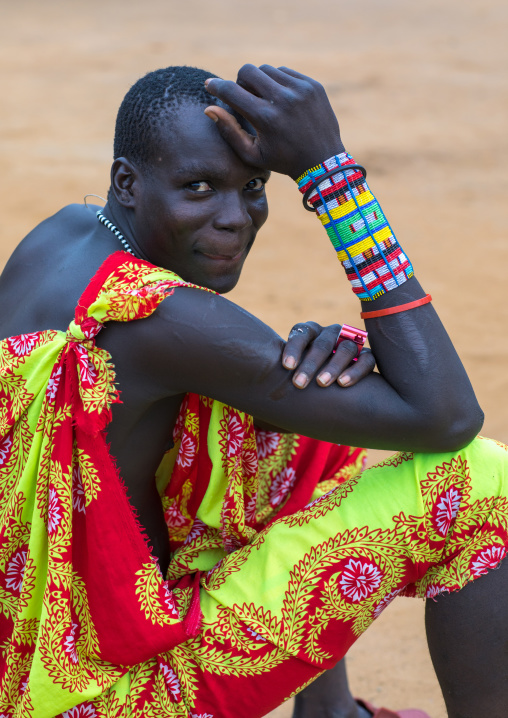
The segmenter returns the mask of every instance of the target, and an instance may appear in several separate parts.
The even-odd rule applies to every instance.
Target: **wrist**
[[[339,137],[339,139],[330,144],[332,149],[326,149],[318,151],[308,152],[302,153],[294,170],[288,173],[291,178],[299,183],[300,178],[318,168],[323,166],[322,158],[327,157],[333,157],[345,155],[345,149]]]
[[[318,165],[307,170],[297,179],[299,189],[304,195],[308,194],[308,202],[315,210],[328,235],[352,285],[353,292],[363,301],[371,301],[396,288],[413,276],[413,269],[409,260],[402,250],[378,202],[371,192],[360,169],[356,168],[347,169],[348,165],[357,165],[349,153],[344,152],[333,156]],[[320,175],[327,177],[319,182]],[[329,172],[337,167],[337,173]]]
[[[303,194],[311,184],[315,182],[322,175],[336,167],[341,167],[345,165],[354,163],[353,157],[342,148],[338,153],[316,164],[301,172],[295,180],[298,185],[299,191]],[[319,199],[319,197],[316,189],[312,194],[314,202]]]

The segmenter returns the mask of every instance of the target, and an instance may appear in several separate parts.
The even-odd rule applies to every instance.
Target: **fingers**
[[[299,364],[304,352],[309,345],[318,335],[323,330],[316,322],[308,322],[294,325],[289,334],[288,340],[284,349],[282,357],[283,366],[288,369],[295,369]]]
[[[299,80],[303,80],[309,82],[317,82],[309,77],[290,68],[281,65],[278,69],[280,72],[284,74]]]
[[[349,386],[353,367],[349,370],[351,363],[356,364],[359,362],[353,362],[358,353],[358,348],[356,344],[350,340],[346,340],[341,342],[327,363],[323,363],[316,382],[321,386],[325,387],[330,385],[337,381],[341,386]],[[353,372],[354,383],[359,380],[358,375],[362,372],[364,367],[363,360],[360,372]],[[335,341],[338,338],[336,334]]]
[[[281,68],[276,68],[270,65],[264,64],[259,66],[259,70],[268,76],[279,85],[288,88],[296,88],[299,86],[298,79],[286,72]]]
[[[277,95],[287,84],[279,81],[275,75],[277,71],[269,65],[263,65],[258,68],[254,65],[250,64],[246,64],[238,71],[237,82],[239,85],[258,97],[268,100],[276,99]],[[284,78],[291,79],[283,73],[278,73]],[[270,72],[270,69],[275,72]]]
[[[261,65],[259,68],[251,64],[246,64],[239,70],[236,83],[218,78],[211,78],[205,81],[206,90],[228,104],[254,124],[260,113],[267,110],[266,106],[285,98],[296,91],[301,92],[318,84],[310,78],[285,68],[276,68],[269,65]]]
[[[237,79],[238,84],[244,87],[255,94],[266,99],[273,99],[284,88],[290,89],[296,91],[300,91],[304,85],[317,85],[316,81],[311,78],[289,69],[281,67],[277,68],[267,64],[260,65],[259,68],[250,64],[246,64],[240,69]]]
[[[298,388],[305,389],[315,377],[318,384],[323,387],[328,387],[336,382],[343,387],[352,387],[372,372],[375,367],[375,359],[370,349],[364,348],[359,356],[358,361],[352,361],[357,355],[358,346],[353,342],[348,340],[341,342],[334,354],[333,351],[340,324],[338,328],[328,327],[321,332],[305,352],[304,344],[308,346],[311,342],[304,339],[294,340],[291,345],[292,354],[304,355],[293,367],[289,365],[288,357],[283,357],[283,363],[286,368],[297,368],[293,377],[293,384]],[[313,332],[308,332],[307,336],[309,339]]]
[[[324,364],[328,365],[333,352],[338,334],[340,330],[340,325],[333,325],[323,328],[314,323],[309,322],[304,325],[296,325],[291,332],[286,348],[287,356],[296,356],[298,361],[294,364],[299,368],[294,372],[293,382],[296,387],[303,389],[314,379],[317,373],[321,371]],[[285,366],[289,368],[287,359],[283,360]],[[333,375],[338,377],[338,372]],[[306,332],[305,328],[309,328]]]
[[[353,341],[347,340],[343,341],[336,347],[337,338],[341,329],[341,325],[333,325],[323,328],[314,321],[294,325],[289,335],[282,357],[283,366],[287,369],[294,371],[292,382],[297,388],[304,389],[315,377],[318,384],[323,387],[329,386],[336,382],[345,388],[355,385],[373,371],[375,367],[375,359],[370,349],[366,348],[362,349],[357,361],[352,361],[358,356],[358,347]]]
[[[336,381],[343,387],[351,387],[373,372],[376,364],[374,356],[369,348],[363,348],[356,362],[353,362],[342,371]],[[348,342],[351,344],[354,342]]]
[[[211,78],[205,81],[205,87],[210,94],[217,97],[239,113],[255,126],[257,117],[259,113],[259,104],[264,102],[259,97],[232,81],[223,80],[219,78]]]
[[[220,134],[244,162],[250,165],[259,166],[262,159],[260,154],[258,142],[256,137],[248,133],[245,129],[241,127],[236,118],[224,108],[212,105],[203,110],[207,116],[215,122]]]

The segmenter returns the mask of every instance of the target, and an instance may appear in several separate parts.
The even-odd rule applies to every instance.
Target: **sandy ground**
[[[172,64],[194,64],[231,78],[243,62],[285,64],[317,77],[326,86],[339,116],[346,146],[369,170],[369,180],[460,352],[486,414],[484,433],[508,442],[506,353],[508,349],[505,269],[508,255],[502,199],[506,194],[506,119],[507,5],[499,0],[456,0],[409,3],[398,0],[327,3],[317,6],[298,0],[258,0],[253,4],[232,1],[117,0],[59,1],[0,0],[0,166],[1,170],[0,263],[5,261],[16,244],[35,224],[65,204],[80,201],[85,193],[107,193],[114,115],[124,92],[145,71]],[[299,197],[289,178],[274,177],[270,183],[271,219],[259,239],[234,299],[285,335],[294,322],[313,319],[323,324],[341,321],[358,325],[358,306],[327,243],[311,215],[302,210]],[[444,718],[445,712],[425,646],[422,603],[402,598],[388,609],[376,625],[351,650],[349,662],[353,692],[390,707],[414,705],[427,709],[433,718]],[[288,703],[273,713],[272,718],[291,715]]]

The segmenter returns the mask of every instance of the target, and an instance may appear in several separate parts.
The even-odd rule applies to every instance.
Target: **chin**
[[[171,271],[175,271],[184,281],[209,289],[220,294],[226,294],[235,288],[240,278],[243,267],[244,261],[231,267],[220,267],[200,266],[195,266],[171,267]]]
[[[236,274],[233,276],[224,276],[208,278],[204,281],[195,283],[199,284],[220,294],[225,294],[233,290],[236,286],[240,278],[240,274]]]
[[[235,288],[240,278],[243,267],[243,261],[239,267],[238,263],[235,267],[230,267],[228,272],[223,269],[220,271],[216,267],[214,272],[201,268],[196,271],[188,272],[189,276],[184,277],[180,275],[188,281],[216,292],[220,294],[226,294]]]

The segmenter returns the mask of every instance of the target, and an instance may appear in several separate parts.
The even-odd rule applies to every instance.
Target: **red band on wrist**
[[[362,319],[373,318],[390,315],[406,311],[428,303],[432,301],[432,298],[430,294],[426,294],[423,298],[404,304],[384,309],[367,312],[363,312],[359,315]]]

